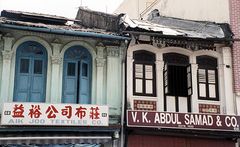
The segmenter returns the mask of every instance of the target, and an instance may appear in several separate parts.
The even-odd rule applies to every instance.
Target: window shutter
[[[84,61],[83,59],[80,63],[80,71],[79,75],[80,79],[80,88],[79,90],[80,100],[79,100],[81,104],[89,104],[91,103],[90,98],[90,65],[89,61]]]
[[[217,98],[217,94],[216,79],[216,71],[214,70],[208,70],[208,86],[209,98]]]
[[[187,82],[188,96],[191,96],[192,94],[192,75],[191,64],[187,65]]]

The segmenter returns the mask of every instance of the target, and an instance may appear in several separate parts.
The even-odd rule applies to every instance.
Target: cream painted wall
[[[158,9],[163,16],[167,16],[193,20],[210,21],[221,23],[229,22],[229,5],[228,0],[156,0],[157,2],[148,12],[143,15],[143,18],[146,19],[148,15],[148,13],[155,9]],[[124,12],[128,14],[131,18],[135,19],[138,18],[137,15],[137,0],[125,0],[115,12],[118,13]],[[139,4],[140,9],[139,10],[139,14],[142,13],[145,3],[146,0],[141,0]]]
[[[157,105],[157,111],[164,111],[164,106],[163,83],[163,64],[164,66],[163,55],[165,53],[177,53],[185,55],[189,57],[189,61],[192,67],[192,79],[193,93],[191,99],[191,107],[193,113],[199,113],[199,107],[198,109],[199,104],[207,104],[220,105],[220,113],[223,114],[236,115],[236,104],[233,93],[232,68],[226,68],[226,65],[230,65],[232,67],[231,60],[231,53],[229,47],[219,47],[216,51],[206,50],[202,50],[194,51],[187,49],[175,47],[167,47],[159,48],[153,45],[141,44],[135,44],[133,39],[127,53],[127,99],[128,105],[130,109],[134,109],[134,100],[156,101]],[[139,96],[135,96],[133,93],[133,52],[139,50],[143,50],[141,49],[146,49],[156,55],[156,76],[157,74],[156,85],[157,93],[156,97]],[[203,100],[199,100],[197,92],[198,88],[197,81],[197,74],[198,66],[196,63],[196,56],[207,55],[218,59],[218,65],[219,97],[219,101]],[[176,101],[169,96],[168,101],[166,102],[170,104],[167,107],[167,111],[176,112],[174,102]],[[179,112],[183,112],[183,113],[187,112],[187,103],[183,97],[179,106]],[[240,101],[237,102],[240,104]]]
[[[134,19],[138,19],[139,18],[139,14],[145,10],[154,0],[124,0],[120,6],[113,12],[117,14],[124,13],[126,13]]]

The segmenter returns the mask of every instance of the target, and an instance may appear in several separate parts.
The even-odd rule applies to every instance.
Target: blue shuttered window
[[[90,96],[91,88],[91,60],[91,56],[87,49],[84,48],[80,46],[73,46],[68,49],[65,53],[64,58],[63,85],[62,102],[65,103],[76,103],[87,104],[91,103]]]
[[[17,49],[16,58],[15,77],[14,92],[14,96],[13,100],[19,102],[45,102],[46,84],[47,62],[47,53],[45,48],[40,44],[36,42],[30,41],[21,44]]]

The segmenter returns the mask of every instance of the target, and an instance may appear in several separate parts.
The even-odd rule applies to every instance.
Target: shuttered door
[[[64,56],[64,66],[63,83],[62,102],[65,103],[73,103],[90,104],[91,102],[91,96],[90,98],[91,88],[90,90],[91,84],[90,85],[91,79],[91,56],[87,49],[80,46],[74,46],[69,48],[66,52]]]
[[[176,137],[160,136],[141,135],[129,135],[128,140],[128,147],[235,147],[235,142],[230,140],[210,139],[189,138]]]
[[[18,47],[16,57],[15,78],[14,92],[14,96],[13,100],[17,102],[44,102],[45,100],[46,83],[47,67],[47,52],[45,48],[40,44],[36,42],[32,41],[27,41],[29,42],[25,42]]]

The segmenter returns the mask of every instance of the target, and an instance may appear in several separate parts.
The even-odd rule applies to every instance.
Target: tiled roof
[[[122,22],[126,28],[126,30],[130,30],[135,31],[135,30],[145,32],[153,32],[158,33],[163,35],[178,36],[182,36],[192,38],[199,38],[203,39],[208,38],[231,38],[233,34],[232,33],[230,29],[228,24],[220,24],[212,22],[202,21],[196,21],[180,19],[176,18],[168,17],[157,15],[148,19],[149,20],[137,20],[131,19],[126,15],[122,17]]]

